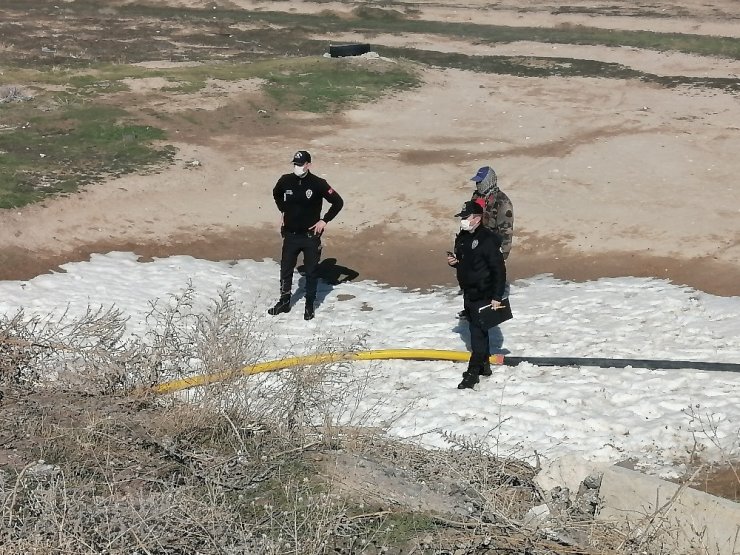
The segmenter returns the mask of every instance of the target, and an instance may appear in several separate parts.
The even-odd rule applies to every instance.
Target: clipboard
[[[502,300],[502,308],[494,309],[489,303],[480,308],[477,315],[480,326],[485,329],[489,329],[513,318],[513,316],[508,298]]]

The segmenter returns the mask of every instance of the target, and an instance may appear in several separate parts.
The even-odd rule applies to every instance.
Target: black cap
[[[479,203],[472,201],[468,201],[464,203],[461,211],[457,214],[455,214],[455,217],[467,218],[471,215],[478,214],[483,214],[483,207]]]
[[[307,163],[311,163],[311,156],[309,152],[304,150],[298,150],[294,155],[292,160],[292,164],[302,166]]]

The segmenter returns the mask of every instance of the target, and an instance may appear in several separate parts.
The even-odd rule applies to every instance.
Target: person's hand
[[[321,235],[323,232],[326,226],[327,225],[325,221],[321,220],[318,221],[318,222],[309,228],[312,231],[317,235]]]
[[[493,310],[496,310],[504,308],[504,306],[502,302],[501,301],[493,300],[491,302],[491,306]]]
[[[454,255],[453,253],[448,252],[447,255],[447,261],[448,265],[453,266],[457,265],[459,261],[458,260]]]

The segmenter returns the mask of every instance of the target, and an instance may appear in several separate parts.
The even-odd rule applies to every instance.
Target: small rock
[[[550,517],[551,513],[547,504],[543,504],[531,508],[526,514],[523,520],[523,524],[526,528],[533,529],[537,529]]]
[[[582,482],[585,487],[589,489],[600,489],[603,473],[594,473],[587,476]]]

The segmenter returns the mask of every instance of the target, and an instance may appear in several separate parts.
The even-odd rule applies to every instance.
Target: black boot
[[[492,375],[491,365],[489,360],[485,360],[483,367],[480,372],[480,376],[488,377]]]
[[[286,313],[290,312],[291,308],[290,303],[290,294],[286,295],[281,295],[277,303],[272,307],[268,309],[268,314],[273,315],[277,315],[282,313]]]
[[[306,303],[304,313],[304,320],[308,321],[314,318],[315,314],[314,299],[306,299]]]
[[[458,389],[473,389],[476,384],[479,383],[478,372],[469,370],[463,373],[463,380],[457,385]]]

